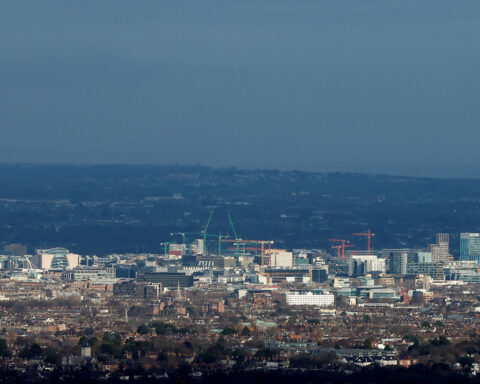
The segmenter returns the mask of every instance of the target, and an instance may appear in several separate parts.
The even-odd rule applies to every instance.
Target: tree
[[[229,335],[233,335],[237,333],[236,329],[232,327],[226,327],[224,330],[223,328],[222,335],[226,336]]]
[[[450,343],[450,342],[446,336],[442,335],[432,340],[431,343],[434,346],[440,346],[449,345]]]
[[[209,363],[213,363],[217,361],[225,354],[226,348],[226,343],[222,336],[217,341],[217,342],[209,346],[205,351],[200,354],[199,359],[200,361],[208,364]]]
[[[20,352],[19,355],[20,357],[28,359],[37,358],[41,356],[42,356],[42,348],[37,343],[33,343],[33,344],[25,346]]]
[[[56,349],[55,349],[52,347],[47,347],[43,352],[44,360],[46,363],[55,364],[58,362],[58,357]]]
[[[372,349],[372,341],[369,339],[365,339],[363,344],[363,348],[366,349]]]
[[[155,321],[149,324],[150,327],[155,329],[157,334],[160,335],[166,335],[172,333],[177,333],[178,331],[176,327],[172,324],[165,323],[160,321]]]
[[[11,352],[9,348],[5,339],[0,339],[0,357],[9,357],[11,356]]]
[[[410,341],[414,343],[415,346],[418,346],[419,344],[419,338],[417,336],[409,334],[404,336],[404,340]]]
[[[107,333],[105,333],[100,346],[100,351],[101,353],[111,357],[120,357],[121,355],[122,348],[121,343],[122,343],[120,337],[117,335],[111,335]]]
[[[266,358],[272,358],[279,352],[266,347],[264,347],[260,349],[255,353],[255,357]]]
[[[144,324],[143,324],[139,326],[137,330],[137,333],[141,335],[149,334],[151,331],[151,329],[149,327]]]
[[[309,354],[301,354],[295,355],[291,358],[290,362],[290,366],[296,368],[320,368],[328,366],[337,362],[338,358],[337,354],[333,352],[324,352],[317,356]]]
[[[91,347],[95,346],[98,342],[98,341],[97,337],[93,336],[92,335],[89,339],[88,337],[88,341]]]
[[[474,360],[472,357],[468,356],[463,356],[457,361],[466,369],[470,369],[472,366],[474,362]]]

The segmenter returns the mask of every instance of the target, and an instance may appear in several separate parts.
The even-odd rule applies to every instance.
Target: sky
[[[57,163],[104,163],[199,164],[217,167],[266,168],[377,173],[441,177],[479,177],[480,119],[480,2],[476,0],[206,0],[139,1],[109,0],[55,1],[1,1],[0,6],[0,162]]]

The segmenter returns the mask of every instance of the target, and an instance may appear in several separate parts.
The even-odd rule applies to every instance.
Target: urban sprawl
[[[21,244],[6,244],[0,257],[0,356],[4,369],[43,375],[55,370],[74,372],[87,366],[100,377],[115,375],[128,379],[128,367],[136,367],[142,374],[157,378],[168,377],[170,371],[183,367],[191,377],[235,370],[328,369],[355,371],[367,366],[389,366],[406,367],[441,364],[470,375],[480,374],[480,264],[480,233],[461,233],[460,244],[450,244],[448,234],[438,234],[433,244],[426,244],[424,249],[375,249],[375,234],[369,230],[353,234],[351,239],[331,239],[332,249],[278,249],[272,240],[243,240],[237,236],[210,235],[205,231],[194,234],[184,233],[173,234],[170,240],[160,244],[158,254],[112,254],[107,256],[79,255],[64,248],[40,249],[30,252]],[[460,259],[455,260],[449,252],[454,247],[460,247]]]

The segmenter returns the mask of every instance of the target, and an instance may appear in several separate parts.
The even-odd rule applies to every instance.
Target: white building
[[[204,240],[202,239],[197,239],[192,242],[190,247],[193,254],[203,254],[204,252]]]
[[[373,272],[377,272],[386,273],[386,268],[385,259],[379,258],[375,255],[351,255],[349,261],[349,276],[359,276],[367,274]]]
[[[293,291],[286,294],[286,301],[288,305],[302,305],[325,306],[330,306],[334,305],[334,295],[326,291],[320,290],[314,290],[310,291]]]
[[[346,278],[336,277],[333,280],[333,287],[336,288],[345,288],[350,287],[350,279]]]
[[[37,250],[36,254],[33,258],[33,263],[37,265],[41,269],[71,269],[77,267],[80,263],[81,256],[77,254],[71,253],[68,249],[58,247],[45,250],[41,249]]]
[[[444,233],[440,233],[436,235],[437,242],[434,244],[430,244],[430,250],[433,263],[440,262],[444,262],[450,260],[452,258],[449,252],[449,235]]]
[[[282,250],[277,250],[273,249],[270,254],[266,253],[266,257],[270,256],[270,265],[273,267],[292,267],[293,265],[293,253]]]
[[[169,259],[172,259],[179,258],[186,253],[186,244],[169,244],[168,247],[168,253]]]
[[[82,281],[86,281],[90,280],[94,281],[115,280],[115,268],[93,267],[81,266],[74,269],[72,276],[73,280]]]

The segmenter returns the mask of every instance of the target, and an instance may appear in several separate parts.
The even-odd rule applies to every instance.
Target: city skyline
[[[477,164],[480,139],[480,2],[476,0],[181,0],[85,0],[78,2],[25,0],[0,3],[0,384],[95,383],[109,384],[310,383],[480,383],[480,169]]]

